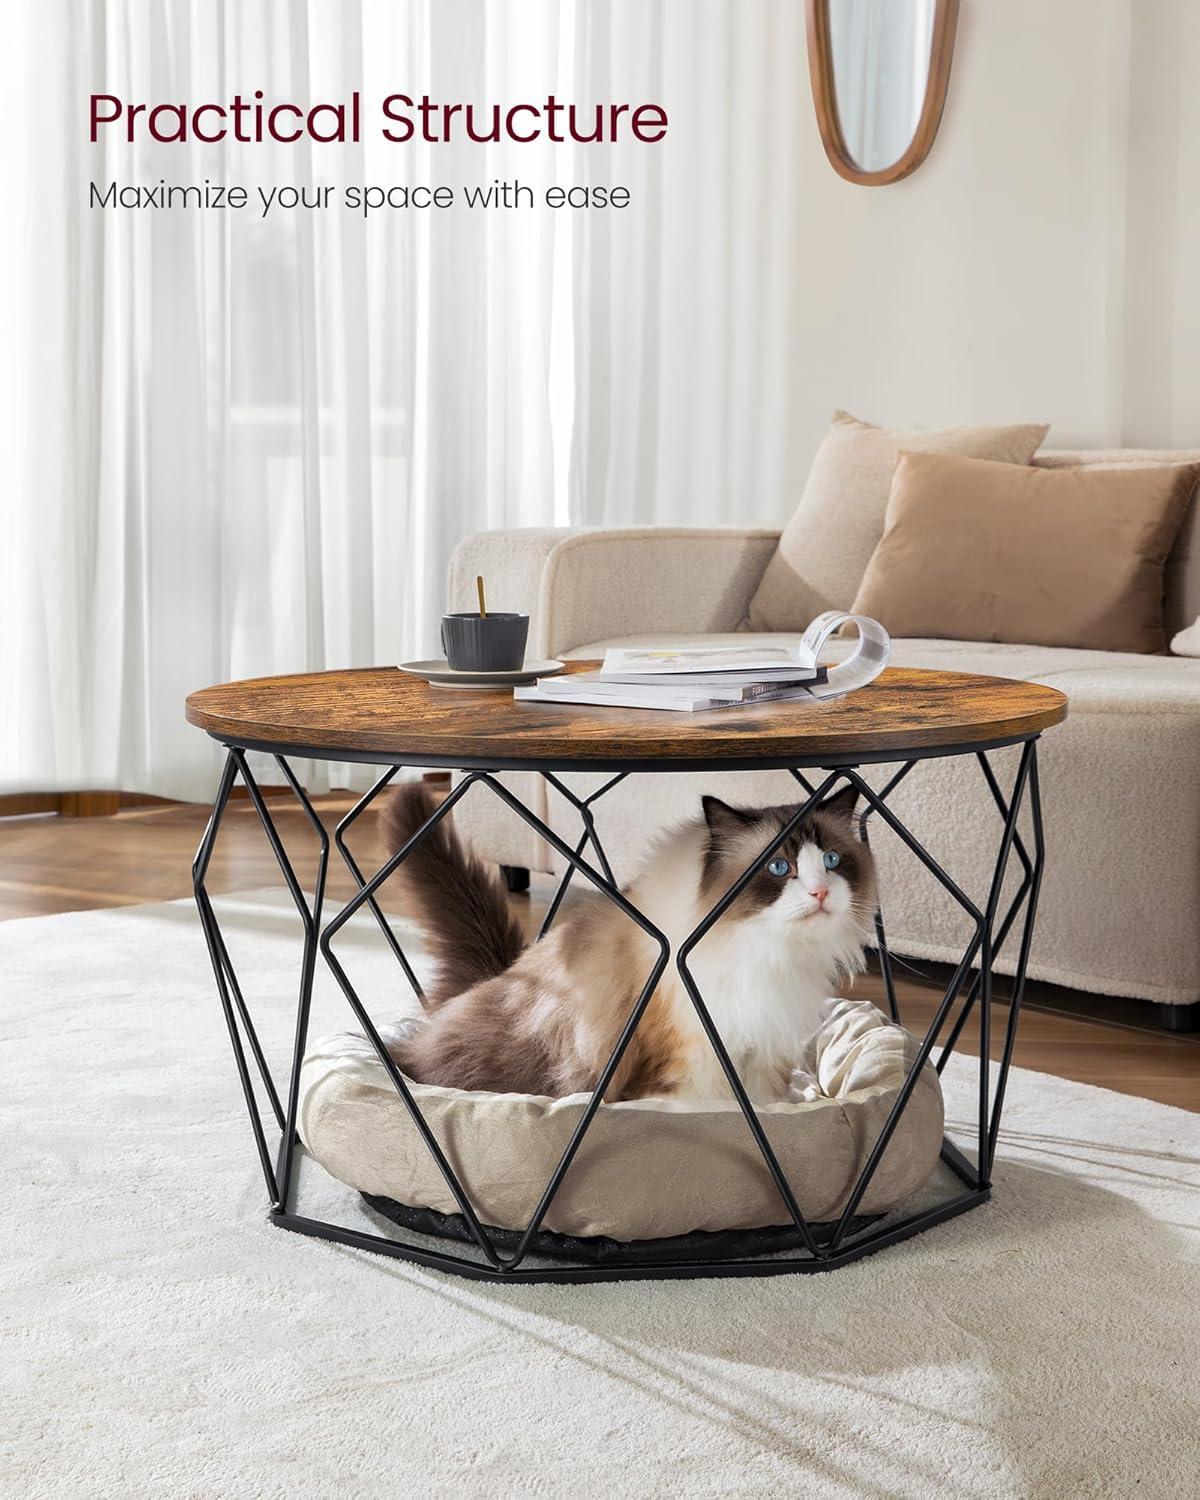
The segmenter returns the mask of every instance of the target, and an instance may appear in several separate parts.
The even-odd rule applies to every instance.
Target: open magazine
[[[891,641],[883,626],[871,618],[831,610],[815,618],[801,637],[763,645],[750,642],[730,646],[666,648],[644,647],[609,649],[599,671],[538,679],[535,685],[515,688],[514,697],[520,701],[601,705],[688,712],[749,705],[766,701],[820,699],[840,696],[872,682],[887,664]],[[847,624],[858,632],[853,651],[844,661],[825,667],[818,659],[831,635]]]

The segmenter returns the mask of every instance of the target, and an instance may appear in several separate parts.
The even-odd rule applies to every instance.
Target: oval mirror
[[[836,171],[846,180],[863,185],[884,185],[909,175],[926,158],[938,130],[947,91],[959,0],[807,0],[808,53],[814,103],[825,152]]]

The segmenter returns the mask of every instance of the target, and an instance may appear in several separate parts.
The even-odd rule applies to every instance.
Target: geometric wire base
[[[790,819],[677,948],[619,891],[599,837],[592,807],[632,771],[620,770],[589,796],[580,798],[561,781],[556,767],[521,761],[576,809],[582,832],[572,848],[495,777],[500,768],[470,769],[423,826],[367,880],[345,841],[348,831],[399,771],[393,763],[341,821],[333,839],[359,890],[331,920],[321,925],[331,840],[280,747],[231,744],[213,809],[192,870],[195,896],[268,1194],[270,1220],[281,1227],[476,1279],[498,1282],[577,1281],[826,1272],[931,1228],[988,1200],[999,1126],[1019,1017],[1045,854],[1034,734],[983,745],[914,749],[880,790],[870,787],[854,763],[831,760],[786,767],[806,795]],[[476,784],[485,787],[535,830],[567,864],[538,937],[551,928],[571,879],[578,874],[650,936],[659,954],[529,1223],[520,1231],[483,1224],[331,945],[339,930],[364,906],[370,911],[416,996],[419,982],[375,895],[417,844]],[[864,806],[858,817],[860,836],[867,843],[872,815],[884,821],[973,923],[973,931],[880,1133],[836,1222],[818,1225],[807,1220],[709,1014],[688,962],[693,950],[807,813],[844,782],[856,788]],[[543,1222],[665,969],[672,959],[780,1197],[781,1223],[768,1229],[691,1234],[664,1241],[582,1240],[542,1230]],[[299,1088],[318,952],[323,956],[460,1209],[453,1216],[363,1195],[371,1209],[415,1239],[335,1224],[296,1213]],[[225,810],[236,779],[243,781],[304,926],[292,1063],[283,1095],[273,1079],[204,882]],[[944,1070],[969,1018],[979,1013],[978,1110],[972,1161],[947,1137],[940,1158],[962,1190],[904,1217],[866,1218],[857,1211],[927,1061]],[[999,847],[986,901],[975,904],[888,806],[888,798],[921,760],[974,753],[1002,825]],[[318,839],[319,859],[310,905],[246,760],[246,748],[270,750]],[[1020,933],[1004,1037],[993,1083],[990,1057],[995,958],[1019,921]],[[986,752],[1013,743],[1023,747],[1011,793],[1003,793]],[[882,913],[875,917],[876,948],[890,1017],[900,1019]],[[1001,916],[1005,879],[1013,852],[1023,871],[1007,909]],[[1027,806],[1033,847],[1028,851],[1018,823]],[[805,769],[824,773],[816,786],[805,777]],[[279,1135],[273,1151],[267,1130]]]

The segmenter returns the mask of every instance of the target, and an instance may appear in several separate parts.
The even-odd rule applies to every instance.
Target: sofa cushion
[[[1164,570],[1200,471],[1187,465],[1103,470],[1049,469],[937,454],[901,453],[893,477],[884,533],[867,567],[852,610],[878,619],[894,636],[1009,641],[1143,653],[1162,652],[1167,645],[1163,622]]]
[[[943,453],[1027,464],[1049,429],[1044,425],[957,428],[940,431],[908,431],[880,428],[839,411],[834,414],[833,425],[818,449],[801,498],[749,604],[747,626],[751,630],[802,631],[813,617],[829,608],[848,609],[874,549],[882,534],[893,468],[900,450]]]

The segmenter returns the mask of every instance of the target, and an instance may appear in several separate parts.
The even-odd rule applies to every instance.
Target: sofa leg
[[[529,868],[500,865],[500,872],[509,893],[523,893],[528,891],[530,887],[530,873]],[[1190,1009],[1190,1007],[1173,1007],[1177,1009]]]
[[[1192,1033],[1200,1030],[1200,1004],[1167,1004],[1158,1006],[1162,1030],[1178,1033]]]

